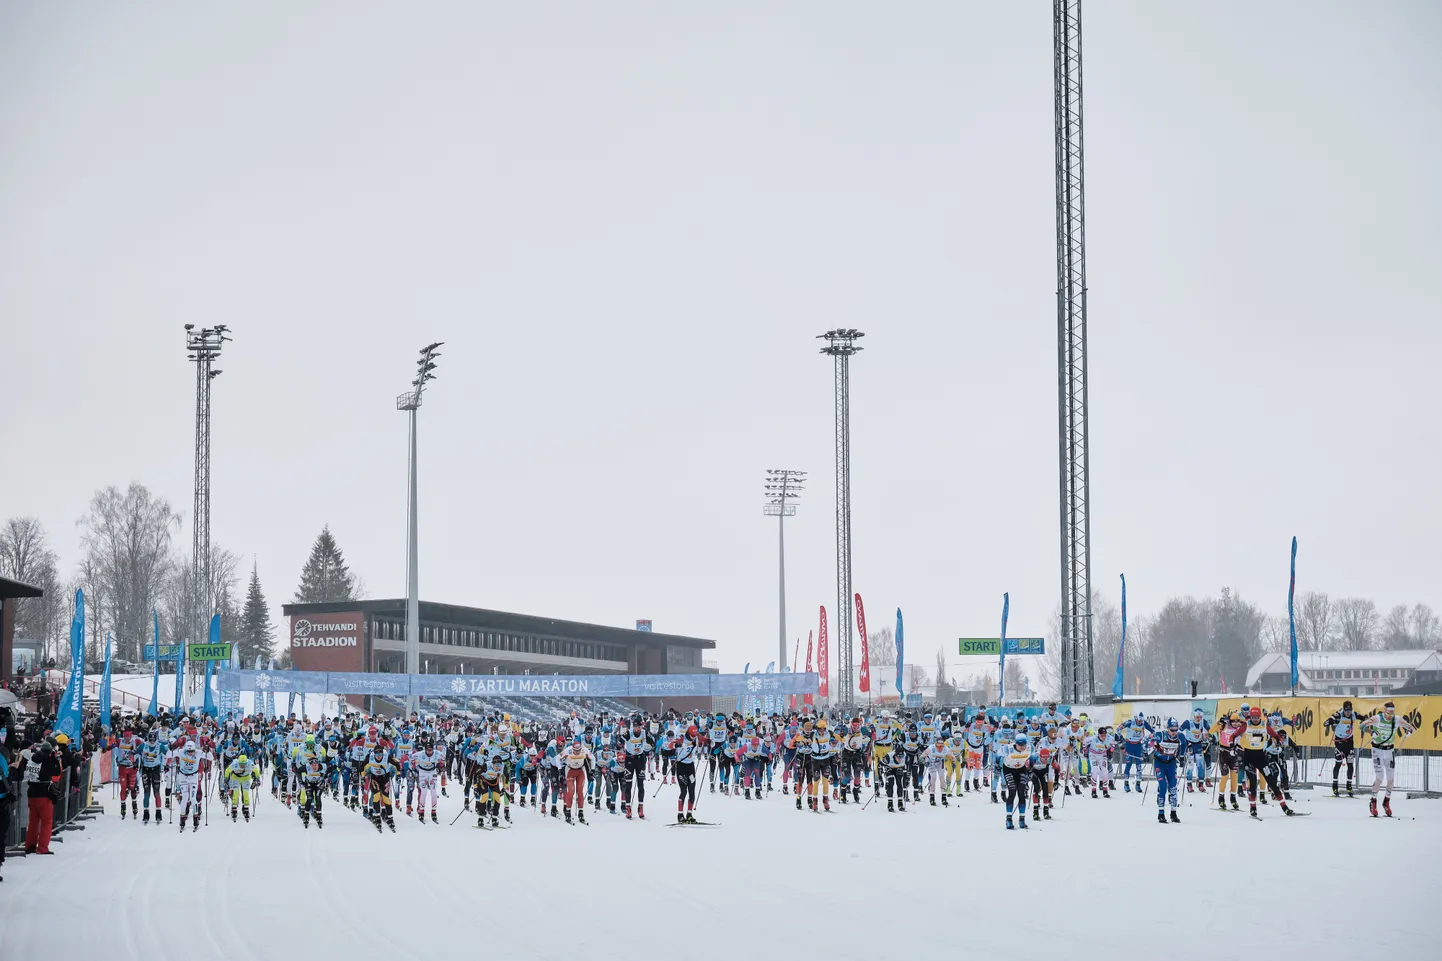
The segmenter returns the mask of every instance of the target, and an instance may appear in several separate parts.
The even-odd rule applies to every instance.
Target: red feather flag
[[[819,695],[827,698],[829,688],[828,681],[829,665],[827,620],[824,605],[820,609],[820,623],[818,648]]]
[[[868,637],[861,594],[855,593],[855,601],[858,627],[861,639],[861,662],[859,674],[859,690],[863,693],[870,693]]]

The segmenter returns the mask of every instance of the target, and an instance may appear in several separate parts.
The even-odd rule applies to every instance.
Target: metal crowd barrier
[[[72,779],[70,767],[66,768],[61,781],[61,798],[54,802],[54,825],[52,831],[52,842],[64,842],[64,832],[85,829],[82,822],[95,817],[89,809],[90,802],[91,760],[87,759],[80,767],[78,776]],[[17,779],[12,781],[10,788],[15,801],[11,806],[11,820],[4,842],[8,856],[23,856],[24,840],[29,821],[29,806],[24,784]]]

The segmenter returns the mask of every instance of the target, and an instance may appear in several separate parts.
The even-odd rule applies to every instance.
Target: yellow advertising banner
[[[1393,702],[1397,713],[1408,721],[1417,731],[1400,743],[1400,747],[1411,750],[1442,750],[1442,696],[1314,697],[1226,697],[1217,699],[1218,711],[1222,713],[1237,711],[1242,703],[1261,707],[1265,715],[1277,709],[1292,722],[1291,734],[1300,746],[1327,747],[1332,744],[1331,734],[1324,726],[1327,719],[1342,707],[1344,701],[1350,700],[1358,717],[1364,719],[1380,712],[1387,701]],[[1370,739],[1364,732],[1356,743],[1358,747],[1370,747]]]

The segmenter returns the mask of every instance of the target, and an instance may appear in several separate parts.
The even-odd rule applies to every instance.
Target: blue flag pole
[[[1121,640],[1118,653],[1114,682],[1112,688],[1113,697],[1119,700],[1123,698],[1125,692],[1124,669],[1124,654],[1126,637],[1127,615],[1126,583],[1124,573],[1121,577]]]
[[[152,696],[146,714],[151,717],[155,717],[158,713],[156,704],[158,697],[160,650],[160,634],[158,620],[158,613],[152,609],[155,654],[154,671],[153,675]]]
[[[1001,625],[1000,638],[999,671],[999,705],[1005,705],[1005,661],[1006,633],[1009,610],[1009,593],[1004,593],[1004,601]]]
[[[211,683],[215,665],[215,661],[207,658],[204,679],[203,704],[203,712],[208,716],[213,718],[218,716],[218,712],[214,698]],[[213,646],[220,644],[220,615],[217,613],[212,615],[209,627],[208,644]]]
[[[71,674],[56,715],[55,734],[63,733],[73,741],[78,741],[83,721],[84,641],[84,598],[82,590],[77,590],[75,597],[75,613],[72,620],[71,631]]]
[[[1290,677],[1291,695],[1295,696],[1298,679],[1298,647],[1297,643],[1294,604],[1296,581],[1296,560],[1298,545],[1295,535],[1291,542],[1290,576],[1288,599],[1288,608],[1290,635]]]
[[[896,614],[896,630],[895,634],[896,650],[896,675],[895,684],[899,697],[903,696],[904,640],[902,609],[898,608]]]
[[[101,726],[109,731],[112,706],[111,677],[111,660],[113,641],[112,632],[107,632],[105,652],[99,697],[99,715]]]

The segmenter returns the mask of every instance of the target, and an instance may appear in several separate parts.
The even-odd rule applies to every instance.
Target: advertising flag
[[[183,701],[183,683],[185,670],[186,654],[188,644],[182,641],[179,645],[177,654],[176,669],[175,698],[174,703],[176,715],[184,712]]]
[[[902,611],[898,607],[896,617],[896,630],[895,634],[896,648],[896,674],[895,685],[899,696],[903,696],[903,671],[904,661],[903,620]]]
[[[83,591],[77,589],[75,597],[75,611],[71,627],[71,674],[58,709],[54,731],[58,734],[63,733],[73,741],[78,741],[83,721],[84,637],[84,600]]]
[[[805,662],[805,673],[812,673],[812,662],[813,636],[812,632],[808,631],[808,644]],[[814,706],[814,697],[810,694],[805,694],[803,700],[805,706]]]
[[[827,620],[824,605],[820,609],[820,624],[818,638],[817,663],[819,678],[818,695],[824,698],[828,696],[829,686],[828,676],[829,670],[829,650]]]
[[[99,716],[102,727],[109,729],[112,707],[111,676],[112,632],[107,632],[105,652],[99,697]]]
[[[1120,699],[1124,697],[1124,654],[1126,638],[1127,618],[1126,586],[1125,575],[1121,574],[1121,640],[1119,648],[1112,692],[1115,698]]]
[[[1004,593],[1004,601],[1001,625],[1000,638],[999,671],[999,704],[1005,705],[1005,665],[1006,631],[1009,609],[1009,593]]]
[[[857,620],[861,643],[861,661],[859,673],[859,690],[863,693],[870,693],[869,660],[869,646],[862,598],[858,591],[854,597],[857,614]]]
[[[1296,634],[1294,603],[1296,580],[1297,537],[1293,536],[1291,545],[1290,578],[1288,600],[1288,608],[1290,635],[1290,682],[1293,695],[1298,682],[1298,648]]]
[[[215,702],[212,687],[212,678],[216,661],[207,660],[205,669],[203,711],[208,716],[213,718],[218,716],[218,711]],[[208,644],[217,646],[220,642],[220,615],[217,613],[212,615],[210,622],[208,636]]]

